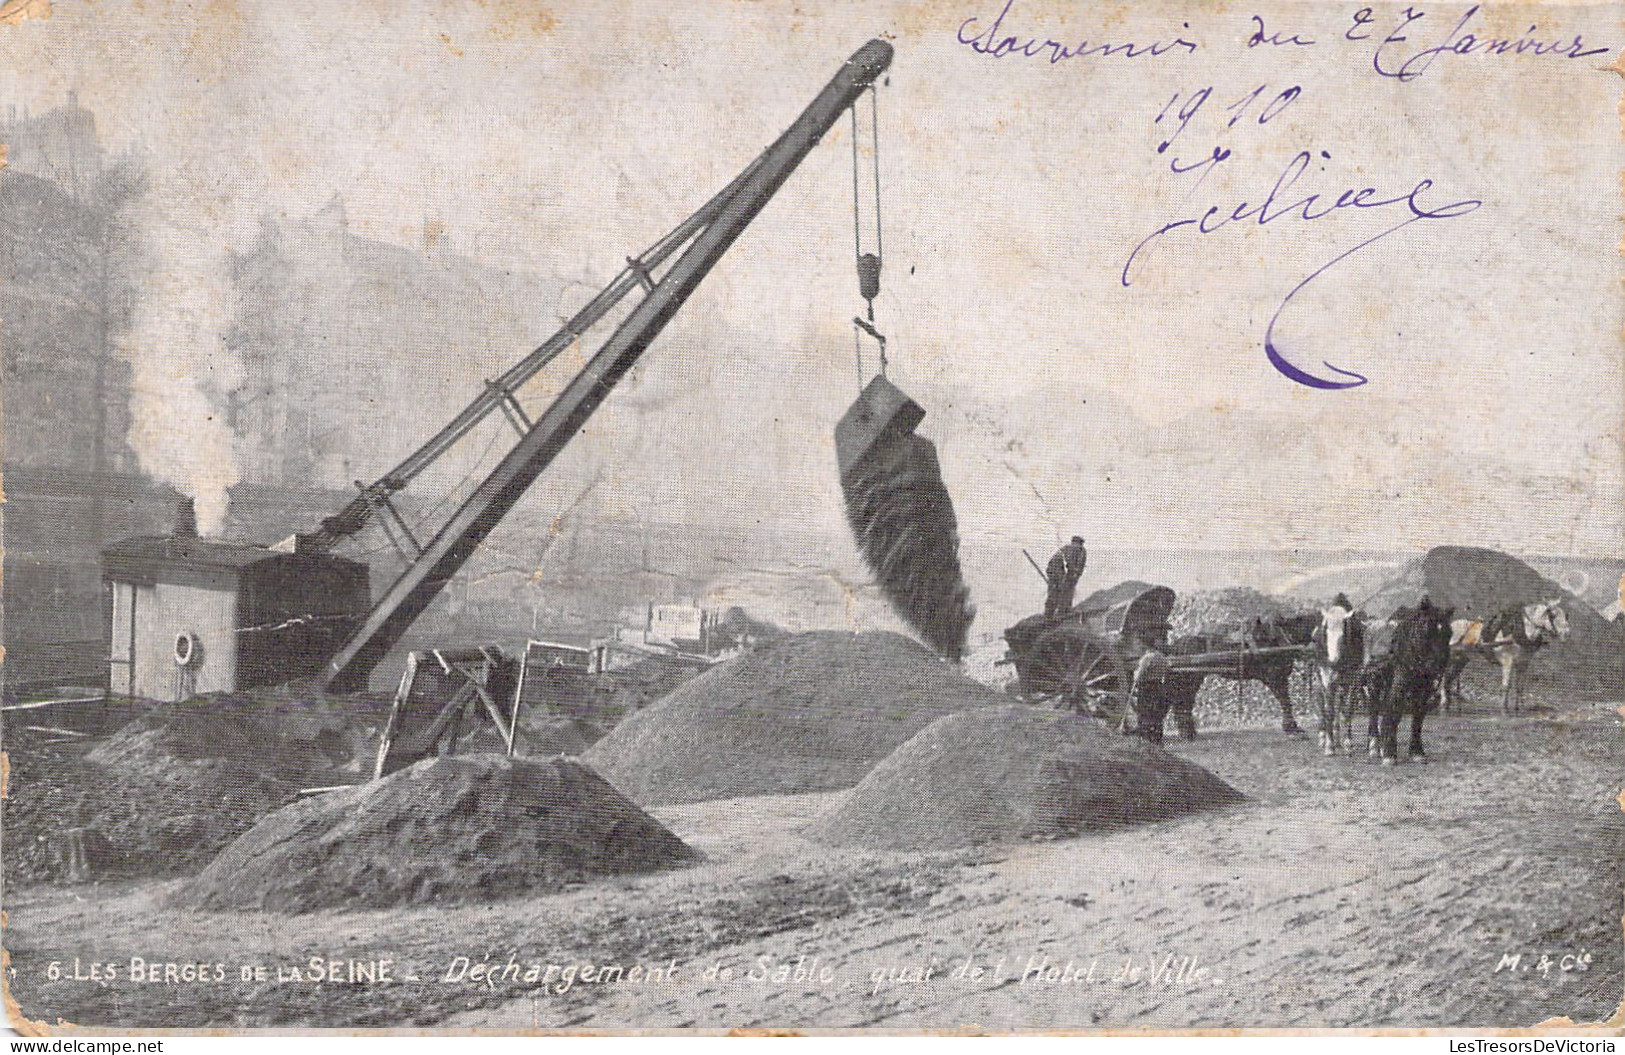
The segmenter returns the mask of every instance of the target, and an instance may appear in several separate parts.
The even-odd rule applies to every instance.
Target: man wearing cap
[[[1082,536],[1073,536],[1070,542],[1063,546],[1052,556],[1046,568],[1046,578],[1048,585],[1045,614],[1048,619],[1064,615],[1071,610],[1077,584],[1085,568],[1087,555]]]

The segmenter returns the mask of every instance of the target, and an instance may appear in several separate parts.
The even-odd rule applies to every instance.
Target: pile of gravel
[[[1411,563],[1363,604],[1376,617],[1387,617],[1400,606],[1413,606],[1426,594],[1433,604],[1454,609],[1457,618],[1486,619],[1514,606],[1563,599],[1571,630],[1569,640],[1539,650],[1532,662],[1531,672],[1535,680],[1545,682],[1554,696],[1573,695],[1618,700],[1625,692],[1625,626],[1608,622],[1595,609],[1515,557],[1492,549],[1441,545]]]
[[[159,877],[193,873],[264,815],[297,797],[295,785],[263,778],[243,768],[213,759],[169,766],[165,773],[141,775],[51,748],[11,746],[8,788],[4,803],[4,875],[8,882],[89,881],[121,877]],[[76,865],[74,843],[82,848]]]
[[[269,815],[223,851],[212,864],[174,895],[174,904],[184,908],[266,910],[297,913],[329,908],[371,908],[489,900],[522,894],[549,892],[597,877],[651,872],[695,860],[698,854],[586,767],[562,758],[540,761],[489,755],[429,758],[384,779],[300,801]]]
[[[379,730],[387,713],[387,698],[379,696],[327,696],[307,684],[211,694],[151,707],[85,753],[26,743],[10,744],[11,782],[4,809],[5,875],[13,881],[84,881],[126,876],[167,876],[194,873],[262,817],[296,799],[301,788],[355,782],[371,771]]]
[[[1178,598],[1170,617],[1171,632],[1174,637],[1201,634],[1238,636],[1258,618],[1268,619],[1292,616],[1310,610],[1309,604],[1294,599],[1275,596],[1247,587],[1230,587],[1185,594]]]
[[[263,778],[296,784],[337,783],[370,771],[382,725],[388,719],[388,697],[379,695],[329,696],[312,686],[293,685],[226,693],[211,693],[157,706],[115,732],[87,756],[94,763],[155,779],[183,773],[199,762],[216,762],[245,770]]]
[[[1058,839],[1093,831],[1165,819],[1242,800],[1241,794],[1207,771],[1142,740],[1124,737],[1092,719],[1017,704],[963,711],[937,720],[887,757],[835,807],[812,825],[808,834],[823,843],[880,849],[933,850],[1023,839]]]
[[[718,665],[642,711],[632,714],[582,758],[639,804],[660,805],[753,795],[801,793],[851,787],[894,748],[936,719],[955,711],[1004,701],[1004,697],[970,679],[918,643],[896,633],[816,631],[791,636]]]

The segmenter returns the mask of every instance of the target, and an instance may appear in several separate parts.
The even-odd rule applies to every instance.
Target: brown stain
[[[238,76],[237,62],[251,41],[250,20],[238,6],[237,0],[210,0],[196,11],[190,23],[190,45],[186,53],[191,68],[210,83],[225,85]],[[175,16],[167,3],[163,11],[155,17],[168,18]]]
[[[895,9],[891,19],[891,33],[887,33],[887,39],[895,39],[892,34],[912,38],[918,38],[941,32],[945,28],[956,28],[967,18],[979,16],[977,5],[959,5],[938,0],[919,0],[919,2],[907,3]]]
[[[445,239],[447,232],[447,224],[439,218],[431,218],[424,221],[422,236],[423,247],[426,252],[433,252]]]
[[[462,48],[456,46],[450,34],[443,32],[438,33],[438,38],[450,53],[457,58],[463,58],[465,53]]]
[[[50,18],[52,14],[51,0],[7,0],[0,8],[0,25],[17,25],[28,20],[45,20]]]
[[[52,1026],[48,1022],[31,1020],[25,1014],[12,993],[11,980],[13,973],[10,952],[0,947],[0,999],[3,999],[7,1019],[11,1027],[21,1035],[40,1037],[52,1035]],[[71,1024],[59,1019],[56,1026],[71,1028]]]
[[[545,37],[553,33],[560,25],[560,20],[552,11],[535,6],[522,0],[477,0],[492,20],[486,32],[496,40],[510,41],[526,37]]]

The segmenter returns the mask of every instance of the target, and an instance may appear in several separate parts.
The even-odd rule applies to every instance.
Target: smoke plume
[[[207,537],[221,534],[225,522],[229,488],[240,479],[234,436],[217,393],[230,391],[240,382],[241,364],[223,342],[229,306],[223,246],[164,217],[149,216],[145,225],[145,258],[137,281],[136,311],[126,343],[126,357],[132,368],[131,425],[128,439],[144,470],[195,499],[199,532]]]

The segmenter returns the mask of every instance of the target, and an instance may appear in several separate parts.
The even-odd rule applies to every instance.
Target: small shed
[[[293,553],[182,534],[168,537],[137,537],[116,542],[103,549],[103,579],[109,599],[108,684],[110,693],[169,700],[204,693],[275,684],[318,673],[346,639],[358,629],[371,606],[368,566],[329,554]]]

